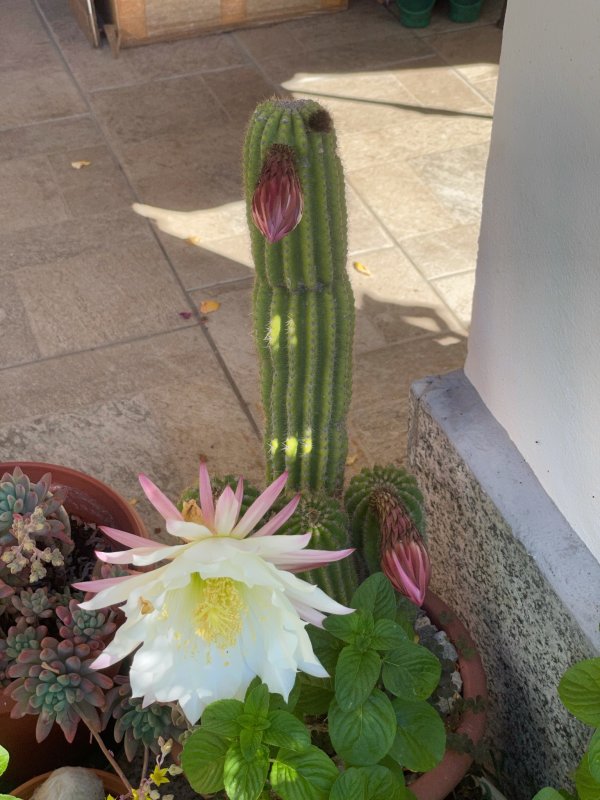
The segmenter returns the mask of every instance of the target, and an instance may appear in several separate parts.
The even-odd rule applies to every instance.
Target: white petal
[[[184,521],[172,521],[167,522],[166,529],[172,535],[188,541],[194,541],[199,540],[213,536],[213,532],[203,525],[197,523]]]
[[[236,522],[240,505],[231,487],[226,486],[217,501],[215,512],[215,518],[214,527],[217,534],[221,535],[226,534],[230,534]]]
[[[252,530],[257,523],[271,507],[283,489],[287,480],[288,473],[284,472],[256,499],[233,530],[232,535],[238,537],[244,537]]]

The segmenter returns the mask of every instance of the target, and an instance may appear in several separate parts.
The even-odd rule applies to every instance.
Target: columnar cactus
[[[346,214],[343,172],[336,150],[336,137],[329,114],[315,101],[274,99],[257,106],[247,132],[244,155],[246,199],[256,273],[253,316],[260,363],[262,398],[266,416],[265,444],[268,482],[287,468],[289,475],[288,487],[340,493],[347,449],[346,417],[351,393],[351,354],[354,325],[354,302],[346,267],[347,245]]]

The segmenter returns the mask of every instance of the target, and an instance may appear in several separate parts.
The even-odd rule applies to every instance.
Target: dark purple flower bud
[[[431,565],[429,555],[422,537],[405,508],[392,493],[382,490],[375,492],[372,500],[374,509],[378,519],[381,533],[380,561],[382,570],[397,591],[403,594],[417,606],[423,604],[431,576]]]
[[[267,153],[252,200],[252,214],[255,224],[271,245],[280,240],[292,231],[301,221],[303,210],[303,196],[300,181],[296,170],[292,148],[283,144],[272,144]]]

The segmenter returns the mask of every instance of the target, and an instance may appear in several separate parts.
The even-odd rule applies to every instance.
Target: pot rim
[[[11,793],[20,800],[30,800],[34,790],[39,786],[51,775],[53,771],[49,771],[40,775],[34,777],[12,790]],[[104,789],[112,793],[116,793],[115,797],[126,793],[126,789],[117,775],[105,771],[92,768],[85,768],[97,775],[102,781]]]

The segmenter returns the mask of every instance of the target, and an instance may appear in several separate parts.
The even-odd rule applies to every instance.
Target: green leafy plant
[[[443,721],[427,700],[437,686],[441,670],[439,659],[410,638],[391,583],[380,572],[367,579],[355,592],[350,603],[356,612],[345,616],[330,616],[324,621],[324,629],[310,628],[311,641],[318,656],[331,675],[324,680],[301,674],[287,704],[255,680],[243,700],[220,700],[206,707],[199,726],[185,742],[181,767],[193,788],[204,795],[225,790],[225,796],[237,800],[257,800],[270,792],[284,800],[340,800],[346,798],[361,800],[400,800],[407,797],[404,781],[404,770],[423,772],[434,768],[444,755],[446,739]]]
[[[592,734],[588,747],[574,773],[576,791],[574,795],[564,790],[558,791],[547,786],[535,795],[534,800],[561,800],[572,798],[572,800],[598,800],[600,796],[600,658],[592,658],[580,662],[569,668],[560,681],[558,689],[559,696],[565,706],[578,720],[596,729]]]
[[[9,754],[7,750],[0,744],[0,776],[5,772],[8,766],[9,762]],[[0,800],[19,800],[16,798],[12,795],[0,794]]]

